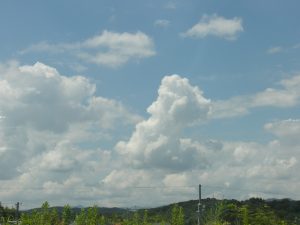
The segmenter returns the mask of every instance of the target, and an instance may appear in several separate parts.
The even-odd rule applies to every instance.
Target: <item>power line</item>
[[[193,186],[191,185],[189,186],[130,186],[127,188],[142,189],[167,189],[182,188],[197,188],[197,186],[193,185]]]

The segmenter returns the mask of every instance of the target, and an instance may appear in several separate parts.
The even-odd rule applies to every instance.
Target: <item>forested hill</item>
[[[127,209],[123,208],[114,207],[108,208],[110,207],[97,207],[100,214],[107,215],[107,216],[115,214],[119,214],[121,215],[127,212]],[[72,213],[73,214],[75,215],[80,213],[82,209],[89,210],[87,209],[91,207],[74,206],[76,207],[71,207]],[[58,206],[54,207],[50,207],[50,209],[56,209],[59,214],[62,214],[64,207],[62,206]],[[39,208],[33,208],[35,209],[24,210],[21,212],[26,213],[31,213],[35,211],[39,211],[43,209]]]
[[[76,221],[80,225],[80,219],[84,218],[88,219],[91,215],[95,218],[101,217],[102,222],[96,224],[113,224],[115,223],[128,224],[132,221],[144,221],[143,224],[172,224],[175,215],[179,214],[184,224],[191,225],[197,224],[197,218],[198,200],[192,200],[181,202],[159,207],[146,209],[132,210],[125,208],[108,208],[92,206],[87,208],[71,207],[68,205],[61,207],[51,207],[46,201],[41,208],[21,211],[21,215],[22,224],[26,224],[26,220],[30,220],[38,218],[48,218],[52,221],[54,217],[58,221],[63,221],[66,216],[69,221]],[[265,200],[258,198],[253,198],[244,201],[230,200],[219,200],[212,198],[208,198],[201,201],[201,216],[202,224],[239,224],[248,225],[252,224],[259,225],[285,225],[289,224],[294,225],[300,225],[300,201],[285,199],[277,199]],[[16,216],[14,208],[7,208],[0,205],[0,218],[4,221],[6,217],[13,221]]]
[[[279,224],[278,221],[285,221],[289,224],[300,224],[300,201],[293,200],[289,199],[272,199],[266,200],[259,198],[252,198],[244,201],[232,200],[224,199],[226,200],[219,200],[212,198],[208,198],[201,201],[202,209],[202,217],[208,217],[212,216],[219,217],[220,220],[228,221],[230,224],[243,224],[242,222],[238,223],[238,221],[243,219],[243,214],[247,213],[249,218],[250,217],[254,219],[268,221],[265,225],[269,225],[273,224],[269,221],[274,221],[274,224]],[[186,224],[196,224],[197,218],[197,214],[198,200],[191,200],[189,201],[181,202],[177,203],[181,208],[182,206],[185,216]],[[169,205],[150,209],[148,209],[149,215],[153,216],[156,215],[160,215],[165,217],[169,217],[171,213],[172,208],[174,204]],[[258,221],[257,225],[258,224],[265,224]]]

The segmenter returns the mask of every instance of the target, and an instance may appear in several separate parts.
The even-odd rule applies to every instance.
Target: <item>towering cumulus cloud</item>
[[[185,148],[183,142],[180,136],[184,128],[206,120],[210,107],[210,101],[203,97],[201,90],[197,87],[190,86],[188,79],[176,75],[166,76],[162,81],[158,91],[158,98],[149,106],[147,110],[150,115],[148,119],[137,124],[134,132],[128,142],[119,142],[116,147],[119,153],[127,157],[127,162],[137,167],[149,167],[162,168],[176,171],[191,168],[199,159],[195,148]]]

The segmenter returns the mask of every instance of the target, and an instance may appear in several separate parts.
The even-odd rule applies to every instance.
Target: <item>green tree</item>
[[[102,216],[100,216],[99,221],[99,225],[105,225],[105,218],[102,214]]]
[[[216,203],[211,207],[206,210],[202,219],[204,224],[207,225],[226,225],[230,223],[226,223],[228,222],[223,221],[222,217],[224,216],[224,204],[222,203]]]
[[[139,215],[137,211],[135,211],[133,215],[133,219],[132,220],[131,225],[139,225]]]
[[[93,207],[88,208],[87,214],[86,225],[97,225],[98,215],[98,208],[95,204]]]
[[[249,219],[250,224],[261,225],[278,225],[278,221],[279,222],[274,213],[267,208],[268,207],[264,207],[262,208],[258,208]]]
[[[0,218],[2,219],[0,220],[2,225],[10,225],[9,221],[12,220],[12,217],[9,216],[5,217],[4,216]]]
[[[171,225],[184,225],[184,215],[183,208],[179,206],[177,205],[179,204],[175,204],[172,209],[171,216]]]
[[[247,206],[243,206],[243,208],[242,206],[240,210],[241,214],[242,224],[245,225],[249,225],[249,219],[248,210]]]
[[[146,210],[144,210],[143,221],[142,220],[142,225],[149,225],[148,218],[148,211]]]
[[[237,205],[233,203],[229,203],[223,202],[219,204],[221,204],[220,212],[221,210],[220,219],[223,221],[225,221],[231,224],[240,224],[241,222],[241,212]]]
[[[34,225],[39,225],[40,223],[40,213],[36,210],[34,210],[30,215],[31,224]]]
[[[72,221],[72,211],[70,205],[69,206],[68,204],[64,206],[62,213],[62,224],[65,225],[69,225]]]
[[[22,225],[31,225],[32,224],[30,216],[28,214],[22,213],[21,216],[20,220]]]
[[[85,209],[82,208],[80,213],[76,216],[75,221],[76,225],[86,225],[86,213]]]
[[[58,212],[56,208],[53,208],[51,211],[51,224],[54,225],[60,225],[60,220]]]
[[[37,225],[51,225],[51,219],[50,206],[48,202],[46,202],[48,201],[44,202],[41,208],[41,212],[39,214],[39,224]]]

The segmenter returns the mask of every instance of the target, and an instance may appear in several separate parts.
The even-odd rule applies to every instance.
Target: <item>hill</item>
[[[208,224],[216,221],[220,221],[224,224],[244,224],[267,225],[289,224],[294,225],[300,225],[300,201],[297,201],[289,199],[270,199],[266,200],[259,198],[252,198],[244,201],[240,201],[232,199],[219,200],[212,198],[208,198],[201,201],[201,218],[203,222],[202,224]],[[84,208],[78,207],[69,207],[69,218],[71,222],[79,215],[83,213],[88,217],[89,213],[93,211],[95,216],[105,218],[106,224],[114,224],[115,222],[127,224],[134,220],[139,221],[148,220],[149,224],[160,223],[163,221],[170,222],[174,216],[174,207],[181,211],[184,216],[184,224],[191,225],[197,224],[197,219],[198,215],[197,211],[198,205],[198,200],[190,200],[188,201],[180,202],[159,207],[145,209],[131,210],[127,208],[119,208],[115,207],[111,208],[105,207],[88,207]],[[63,220],[64,207],[49,207],[48,202],[45,209],[45,202],[42,208],[38,208],[21,211],[23,218],[30,218],[31,215],[41,215],[49,212],[47,215],[51,217],[51,213],[56,212],[57,220]],[[0,217],[3,221],[6,218],[14,218],[16,214],[14,209],[6,208],[0,205]]]

